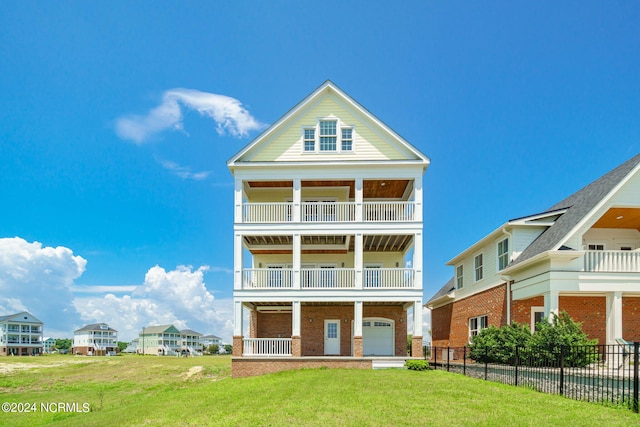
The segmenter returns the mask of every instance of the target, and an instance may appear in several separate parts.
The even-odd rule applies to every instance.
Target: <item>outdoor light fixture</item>
[[[623,219],[625,217],[622,215],[618,216],[617,215],[616,219],[619,220]]]
[[[311,318],[308,319],[310,324],[311,323],[313,322],[313,319]]]
[[[347,323],[348,321],[348,319],[346,318],[344,318],[344,323]]]

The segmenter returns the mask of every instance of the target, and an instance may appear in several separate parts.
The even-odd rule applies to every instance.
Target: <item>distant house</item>
[[[139,335],[137,353],[162,356],[174,356],[180,354],[181,346],[181,333],[174,325],[160,325],[158,326],[152,326],[144,327]]]
[[[43,351],[43,323],[30,313],[25,311],[18,313],[0,317],[0,355],[4,356],[13,355],[25,356],[30,355],[41,355]]]
[[[572,195],[543,212],[510,220],[447,262],[454,270],[454,276],[425,305],[431,309],[433,346],[463,346],[482,330],[491,325],[499,326],[516,322],[533,326],[543,318],[564,310],[575,320],[581,322],[583,330],[602,344],[615,344],[617,337],[630,341],[640,341],[640,154],[631,159]]]
[[[94,356],[115,355],[117,352],[117,331],[104,323],[96,323],[87,325],[75,331],[74,334],[72,353],[88,356]]]
[[[193,356],[198,355],[202,355],[202,334],[198,332],[194,331],[190,329],[184,329],[180,331],[180,350],[181,354]]]
[[[214,335],[206,335],[201,338],[203,346],[206,348],[210,347],[211,345],[215,345],[222,346],[223,344],[222,340],[221,338]]]
[[[44,353],[48,354],[52,353],[55,347],[56,340],[54,338],[50,337],[46,337],[43,341],[43,345]]]
[[[138,343],[139,339],[137,338],[136,338],[132,340],[123,351],[123,353],[137,353],[138,347]]]
[[[422,319],[423,175],[430,162],[428,158],[330,81],[326,81],[227,162],[234,179],[234,323],[232,372],[235,377],[313,366],[372,368],[374,356],[393,357],[401,366],[407,356],[407,334],[412,335],[412,356],[422,357]]]

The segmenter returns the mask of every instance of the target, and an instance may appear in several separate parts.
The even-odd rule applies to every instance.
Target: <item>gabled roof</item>
[[[145,335],[152,334],[161,334],[166,332],[171,333],[175,333],[179,334],[181,332],[173,325],[160,325],[156,326],[152,326],[144,327],[141,332]]]
[[[184,329],[179,331],[181,335],[202,336],[202,334],[191,329]]]
[[[38,323],[42,324],[42,322],[34,316],[28,312],[24,311],[17,313],[13,314],[4,316],[0,316],[0,322],[6,322],[10,321],[23,322],[25,321],[33,323]]]
[[[74,333],[84,332],[89,331],[103,331],[116,332],[118,331],[110,327],[105,323],[97,323],[95,324],[90,324],[83,327],[79,329],[74,331]]]
[[[242,163],[242,158],[259,147],[270,137],[278,133],[282,128],[286,126],[288,121],[302,111],[306,109],[317,100],[321,97],[330,94],[337,96],[342,102],[354,109],[362,116],[373,122],[420,161],[426,169],[431,160],[365,108],[330,81],[326,81],[269,127],[235,155],[227,161],[227,166],[231,169],[239,163]]]
[[[425,303],[425,306],[429,307],[436,301],[454,291],[455,291],[455,281],[453,276],[448,282],[446,282],[444,286]]]
[[[587,219],[594,210],[609,199],[612,194],[640,167],[640,153],[595,181],[551,207],[547,212],[553,212],[567,209],[557,220],[526,248],[518,258],[510,264],[515,265],[549,250],[559,250],[564,242],[583,221]]]

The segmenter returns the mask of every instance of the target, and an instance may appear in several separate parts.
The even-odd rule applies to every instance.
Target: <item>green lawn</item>
[[[259,377],[230,379],[230,357],[176,358],[175,357],[127,356],[95,358],[72,356],[45,356],[37,358],[8,358],[0,360],[0,402],[20,403],[36,409],[36,413],[0,413],[0,425],[23,426],[54,425],[77,426],[150,425],[157,426],[248,425],[399,426],[406,425],[487,426],[503,425],[526,426],[566,425],[577,426],[606,425],[640,425],[640,416],[627,410],[574,401],[525,389],[487,382],[440,371],[374,370],[336,370],[320,369],[285,372]],[[55,409],[58,402],[75,404],[77,412],[44,412],[40,404]],[[20,368],[7,372],[7,368]]]

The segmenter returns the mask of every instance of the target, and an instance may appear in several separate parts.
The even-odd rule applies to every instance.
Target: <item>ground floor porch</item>
[[[43,347],[28,346],[18,345],[13,346],[9,345],[7,346],[0,346],[0,356],[40,356],[43,352]]]
[[[232,357],[232,376],[236,378],[261,375],[289,370],[302,369],[327,368],[362,369],[403,368],[406,360],[417,359],[410,357],[352,357],[332,356],[310,357]]]

